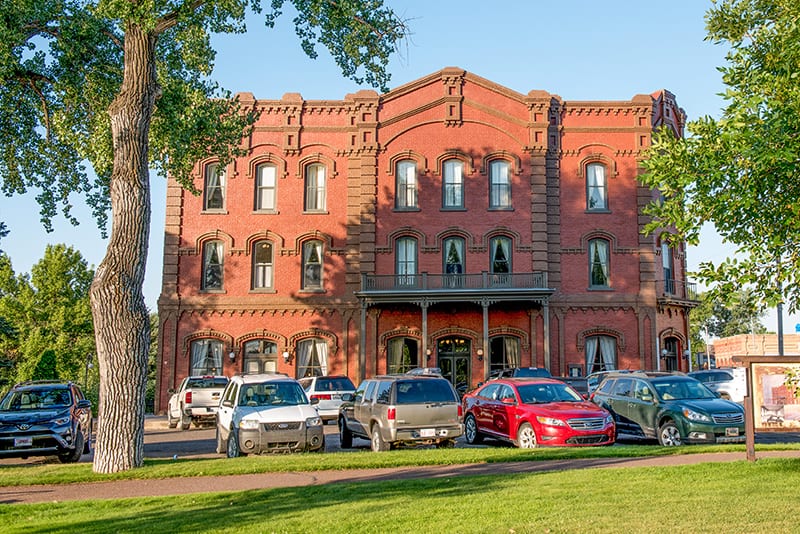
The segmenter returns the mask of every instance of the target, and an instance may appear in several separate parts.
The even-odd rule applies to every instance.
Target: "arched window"
[[[609,287],[610,283],[610,271],[609,242],[604,239],[593,239],[589,241],[589,259],[590,281],[590,287]]]
[[[617,341],[615,337],[601,335],[595,336],[587,336],[585,342],[586,364],[587,374],[596,372],[613,370],[617,369]]]
[[[218,240],[208,241],[203,244],[203,253],[201,287],[202,290],[222,290],[224,277],[223,250],[223,242]]]
[[[599,163],[590,163],[585,167],[586,175],[587,210],[594,210],[603,211],[608,210],[606,167]]]
[[[218,375],[222,374],[223,354],[224,345],[221,341],[214,339],[199,339],[191,342],[190,375]]]
[[[413,286],[416,282],[417,266],[417,239],[410,237],[402,237],[396,241],[396,266],[397,284]]]
[[[324,211],[326,208],[326,169],[324,165],[320,164],[313,164],[307,166],[305,170],[305,211]]]
[[[327,363],[328,353],[328,346],[324,339],[318,338],[308,338],[297,343],[297,378],[301,378],[311,376],[323,376],[327,374],[328,367]]]
[[[396,168],[396,180],[395,207],[399,209],[418,208],[417,197],[418,192],[416,163],[412,160],[402,160],[397,163]]]
[[[443,240],[443,271],[445,275],[445,280],[444,282],[447,287],[461,287],[463,284],[463,275],[465,272],[465,261],[464,252],[465,246],[464,239],[457,237],[450,237]]]
[[[314,240],[303,243],[302,289],[307,290],[321,290],[323,287],[323,258],[322,241]]]
[[[489,169],[490,187],[490,208],[511,208],[511,196],[510,163],[504,160],[495,160],[490,163]]]
[[[520,366],[520,343],[518,337],[508,336],[495,336],[490,339],[490,372],[492,371],[518,367]]]
[[[673,249],[664,241],[661,245],[661,250],[663,274],[666,294],[675,294],[675,281],[674,264]]]
[[[493,275],[491,279],[493,285],[498,285],[505,286],[510,284],[511,280],[509,275],[512,271],[511,257],[511,239],[504,236],[499,236],[491,239],[490,244],[490,271]]]
[[[464,202],[463,161],[452,159],[444,162],[443,169],[443,208],[464,208]]]
[[[267,289],[273,287],[273,274],[274,270],[273,261],[273,246],[271,242],[264,240],[254,242],[252,250],[252,289]]]
[[[274,165],[268,164],[258,166],[256,174],[255,189],[255,211],[274,211],[276,208],[276,183],[277,169]]]
[[[222,210],[225,206],[225,193],[226,177],[224,169],[220,167],[218,163],[209,163],[205,168],[204,191],[204,210]]]
[[[405,337],[397,337],[391,339],[388,344],[387,357],[387,373],[393,374],[398,373],[404,373],[414,368],[419,367],[418,342],[416,339]]]
[[[247,374],[254,374],[272,372],[277,372],[277,346],[274,342],[264,339],[256,339],[244,343],[244,351],[243,372]]]

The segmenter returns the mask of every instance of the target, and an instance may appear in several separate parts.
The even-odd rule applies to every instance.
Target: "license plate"
[[[420,436],[423,437],[434,437],[435,435],[435,429],[430,428],[432,429],[421,429],[420,432]]]
[[[725,431],[725,435],[728,436],[737,436],[739,435],[739,431],[738,427],[726,427]]]
[[[14,439],[14,447],[17,448],[32,447],[32,437],[20,437]]]

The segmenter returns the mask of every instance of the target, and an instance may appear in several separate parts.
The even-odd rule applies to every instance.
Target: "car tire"
[[[466,416],[464,423],[464,433],[465,439],[468,444],[478,444],[482,442],[483,438],[478,430],[477,423],[473,415],[470,414]]]
[[[373,426],[371,432],[371,445],[372,451],[377,452],[382,452],[390,450],[390,445],[382,439],[380,428],[377,424]]]
[[[85,439],[81,430],[79,428],[76,433],[76,437],[74,443],[75,447],[59,454],[58,456],[60,463],[73,463],[78,462],[83,454],[84,450]]]
[[[181,430],[185,430],[184,431],[189,429],[192,421],[191,416],[188,416],[182,413],[180,421],[180,426]]]
[[[235,458],[247,455],[241,451],[238,442],[238,437],[236,431],[232,430],[229,435],[228,442],[227,440],[226,454],[228,458]]]
[[[340,447],[343,448],[352,448],[353,436],[351,431],[347,427],[345,418],[340,418],[338,422],[339,429]]]
[[[218,425],[216,428],[216,447],[215,451],[219,454],[225,454],[227,449],[227,443],[223,442],[220,431]]]
[[[530,448],[538,448],[538,442],[536,434],[532,426],[528,423],[524,423],[518,427],[516,445],[520,448],[528,449]]]
[[[663,446],[681,446],[683,443],[678,427],[672,420],[668,420],[659,427],[658,436],[659,444]]]
[[[178,424],[179,419],[173,418],[171,414],[171,412],[168,408],[167,416],[168,420],[168,427],[171,428],[176,428]]]

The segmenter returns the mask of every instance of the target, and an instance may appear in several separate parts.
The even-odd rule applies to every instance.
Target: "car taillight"
[[[396,408],[392,407],[389,407],[387,411],[387,420],[394,421],[396,418]]]
[[[462,405],[459,404],[458,407],[458,416],[460,419],[463,415],[463,409]]]
[[[311,394],[311,399],[327,400],[331,400],[331,395],[329,394]]]
[[[185,403],[187,404],[191,404],[192,402],[192,393],[191,391],[187,391],[186,393],[185,391]]]

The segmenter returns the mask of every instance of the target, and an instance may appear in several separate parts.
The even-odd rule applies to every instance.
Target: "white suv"
[[[258,374],[232,377],[223,394],[217,414],[216,427],[216,453],[226,453],[229,458],[245,455],[268,452],[324,451],[323,423],[315,406],[316,402],[310,402],[298,381],[280,374]]]
[[[688,373],[688,376],[692,377],[702,382],[710,389],[718,394],[722,398],[730,400],[742,404],[746,393],[746,369],[743,367],[735,368],[719,368],[708,370],[701,370]]]

